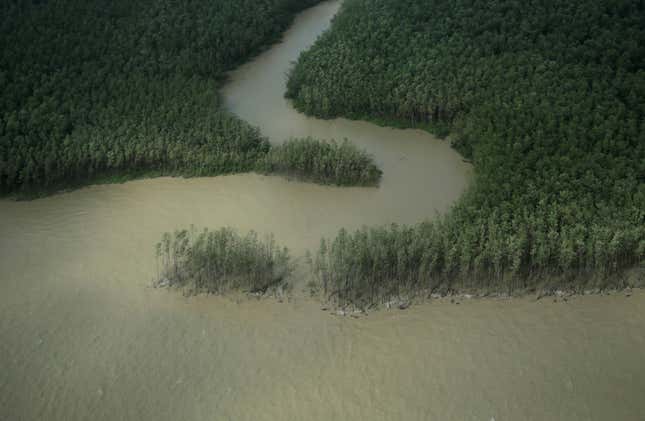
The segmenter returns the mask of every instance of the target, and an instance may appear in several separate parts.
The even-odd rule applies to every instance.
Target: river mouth
[[[357,320],[323,313],[316,301],[300,295],[286,303],[207,296],[190,297],[149,287],[156,270],[153,247],[163,232],[194,225],[201,227],[233,226],[243,231],[271,232],[297,256],[317,246],[321,236],[332,236],[339,228],[391,223],[415,223],[447,210],[468,185],[471,169],[448,144],[421,131],[381,128],[368,123],[343,120],[319,121],[294,112],[282,97],[283,70],[328,24],[340,3],[327,2],[301,13],[281,42],[233,73],[221,94],[230,110],[258,127],[275,143],[290,136],[347,137],[370,152],[385,172],[380,188],[335,188],[252,174],[196,179],[160,178],[113,185],[98,185],[29,202],[0,200],[0,419],[21,420],[125,419],[337,420],[352,419],[388,420],[593,419],[642,420],[645,370],[641,360],[645,345],[645,294],[576,297],[566,303],[529,299],[464,301],[459,305],[435,301],[402,311],[381,311]]]

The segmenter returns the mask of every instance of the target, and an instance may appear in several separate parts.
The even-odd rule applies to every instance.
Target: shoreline
[[[223,299],[239,304],[261,301],[271,301],[281,304],[287,304],[303,300],[311,302],[322,311],[331,315],[356,318],[363,317],[376,313],[403,311],[422,305],[435,303],[458,305],[469,302],[509,302],[513,301],[522,302],[538,302],[567,303],[588,297],[621,297],[628,298],[645,294],[645,286],[641,280],[638,284],[629,285],[622,288],[609,287],[578,290],[574,289],[556,289],[548,290],[518,291],[511,293],[490,291],[486,292],[456,292],[438,293],[427,290],[418,292],[412,295],[403,295],[399,298],[393,297],[386,301],[377,303],[372,303],[361,308],[351,305],[339,306],[332,302],[322,299],[319,293],[307,293],[306,288],[297,288],[292,284],[274,287],[263,293],[240,291],[230,291],[222,293],[196,292],[189,291],[184,288],[154,282],[149,286],[154,289],[163,290],[175,294],[179,294],[185,299],[190,300],[198,297],[202,300],[214,298]]]

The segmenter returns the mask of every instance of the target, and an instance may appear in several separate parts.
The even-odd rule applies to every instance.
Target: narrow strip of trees
[[[338,143],[333,140],[329,142],[321,141],[309,137],[290,139],[279,145],[272,147],[268,153],[258,160],[257,171],[267,174],[280,174],[322,184],[331,184],[341,186],[373,186],[378,185],[382,172],[375,164],[372,157],[364,151],[359,149],[346,139],[342,143]]]
[[[626,279],[619,276],[621,269],[637,265],[642,258],[644,226],[593,226],[588,228],[578,225],[559,231],[547,215],[528,221],[508,215],[495,215],[478,226],[468,225],[450,215],[441,220],[409,226],[397,226],[367,227],[351,232],[341,229],[336,237],[330,240],[324,238],[312,259],[312,269],[315,280],[325,299],[342,307],[350,305],[361,308],[399,298],[421,294],[465,292],[484,293],[507,293],[562,289],[577,291],[629,286]],[[511,227],[513,235],[500,228],[507,225]]]

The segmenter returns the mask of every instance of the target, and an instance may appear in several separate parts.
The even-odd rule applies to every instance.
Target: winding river
[[[275,143],[291,136],[310,135],[321,138],[350,139],[373,154],[385,173],[380,188],[332,188],[251,174],[199,179],[164,178],[90,187],[29,202],[0,201],[0,420],[441,420],[645,420],[645,294],[576,297],[565,303],[527,298],[508,300],[467,300],[458,305],[436,300],[404,311],[381,311],[360,319],[336,317],[320,310],[316,302],[300,295],[285,303],[205,296],[190,298],[148,286],[155,271],[153,247],[162,232],[190,225],[216,227],[224,225],[273,233],[298,256],[341,228],[394,222],[411,223],[447,210],[467,186],[472,171],[446,143],[420,131],[382,128],[367,123],[343,120],[321,121],[296,113],[283,98],[285,71],[328,25],[340,3],[327,2],[301,13],[282,41],[233,73],[221,94],[230,110],[258,127]]]

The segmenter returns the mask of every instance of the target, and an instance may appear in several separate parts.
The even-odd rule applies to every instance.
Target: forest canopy
[[[217,93],[218,84],[224,73],[279,37],[299,10],[314,4],[319,0],[193,0],[178,2],[163,0],[118,0],[102,1],[62,0],[52,1],[10,0],[0,2],[0,184],[0,194],[46,189],[89,182],[105,176],[146,174],[209,175],[252,170],[258,158],[268,151],[269,145],[256,129],[221,109]]]
[[[319,276],[364,286],[340,287],[346,297],[363,298],[349,291],[356,287],[366,294],[392,291],[391,285],[402,283],[419,288],[500,285],[509,289],[532,287],[545,278],[598,280],[643,262],[645,255],[645,10],[643,1],[625,0],[526,1],[440,0],[345,0],[329,31],[323,34],[311,49],[302,54],[289,76],[287,95],[302,112],[325,118],[340,116],[449,128],[454,146],[475,164],[475,179],[470,189],[443,219],[413,227],[383,227],[342,234],[319,249]]]

